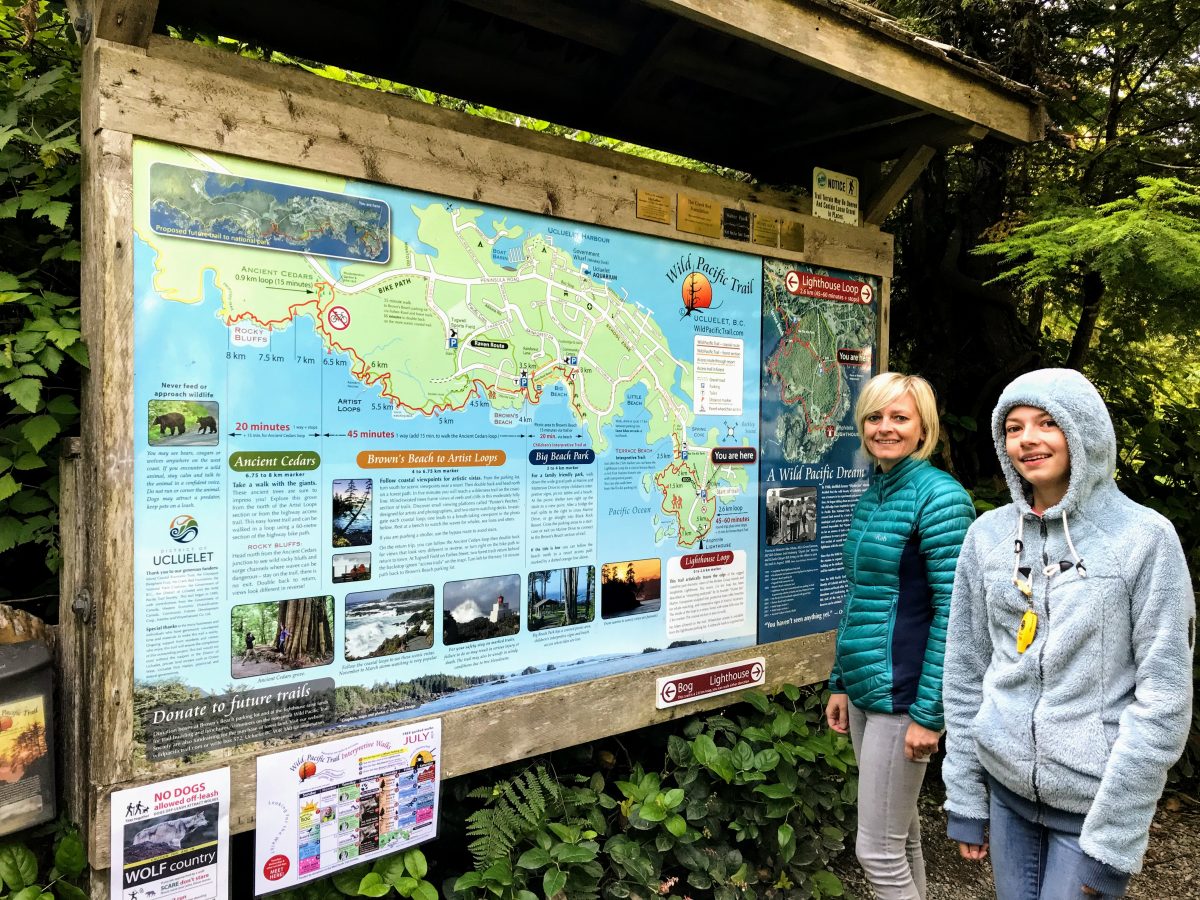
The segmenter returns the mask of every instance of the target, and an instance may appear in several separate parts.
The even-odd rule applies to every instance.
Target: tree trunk
[[[312,597],[281,602],[279,620],[282,627],[287,629],[288,633],[283,650],[283,655],[287,660],[299,661],[305,657],[319,659],[329,655],[332,650],[332,633],[327,613],[325,597]]]
[[[1076,329],[1066,364],[1068,368],[1080,370],[1087,356],[1101,309],[1105,286],[1098,272],[1089,272],[1084,275],[1082,304],[1079,323]]]
[[[566,613],[566,624],[574,624],[578,619],[578,610],[577,606],[578,596],[578,570],[573,567],[564,570],[564,602]]]

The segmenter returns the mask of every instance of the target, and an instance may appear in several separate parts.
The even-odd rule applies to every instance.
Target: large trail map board
[[[843,444],[852,389],[870,373],[876,307],[872,297],[799,298],[792,276],[837,281],[838,275],[741,254],[138,140],[134,154],[135,681],[146,713],[148,756],[161,758],[287,733],[415,716],[756,643],[760,624],[760,557],[783,526],[791,543],[814,527],[795,528],[788,496],[763,492],[758,453],[818,461]],[[761,343],[768,295],[779,334]],[[763,405],[776,412],[763,434]]]

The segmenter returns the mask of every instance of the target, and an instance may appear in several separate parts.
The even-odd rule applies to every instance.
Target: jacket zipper
[[[1045,626],[1038,651],[1038,689],[1032,713],[1031,728],[1033,756],[1032,783],[1036,803],[1041,803],[1038,787],[1038,764],[1036,714],[1042,696],[1044,681],[1043,656],[1047,641],[1050,622],[1049,587],[1049,578],[1044,578],[1040,581],[1045,587]],[[1041,554],[1043,569],[1048,565],[1047,544],[1047,526],[1044,518],[1040,517],[1039,530],[1042,543]]]

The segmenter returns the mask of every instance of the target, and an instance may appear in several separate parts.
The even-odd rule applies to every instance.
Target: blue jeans
[[[1088,860],[1078,844],[1084,817],[1032,802],[1015,795],[990,779],[990,850],[997,900],[1078,900],[1085,897],[1080,872]]]

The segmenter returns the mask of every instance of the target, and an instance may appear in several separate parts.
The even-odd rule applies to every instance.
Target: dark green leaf
[[[57,420],[52,416],[43,414],[26,420],[21,427],[22,434],[29,442],[35,452],[39,451],[55,437],[59,434],[61,428]]]
[[[550,853],[539,847],[528,850],[521,855],[516,864],[518,868],[533,869],[539,869],[550,864],[552,860]]]
[[[742,693],[742,699],[752,705],[761,713],[765,713],[770,705],[770,701],[766,695],[757,689],[752,689]]]
[[[420,879],[424,878],[428,871],[428,866],[426,860],[422,851],[418,849],[410,849],[403,854],[403,861],[404,867],[408,874],[415,878]]]
[[[33,853],[22,845],[10,843],[0,846],[0,879],[12,891],[20,891],[37,880],[37,860]],[[0,490],[0,500],[4,495]],[[4,479],[0,479],[1,485]]]
[[[391,887],[377,872],[368,872],[361,880],[358,886],[358,896],[379,897],[384,896],[390,892]]]
[[[54,863],[56,868],[69,877],[76,877],[82,873],[88,864],[82,840],[77,832],[71,831],[63,836],[55,850],[55,856]]]
[[[566,873],[557,868],[550,868],[545,874],[543,878],[543,889],[546,900],[552,900],[562,890],[566,883],[567,879]]]
[[[483,874],[476,872],[469,872],[460,876],[454,883],[453,890],[456,892],[464,891],[482,886],[484,882]]]
[[[551,856],[560,863],[568,864],[588,862],[595,859],[597,852],[595,848],[582,845],[560,844],[551,849]]]
[[[769,798],[776,799],[790,798],[794,792],[782,784],[776,783],[772,784],[760,784],[754,787],[754,792],[759,793]]]

